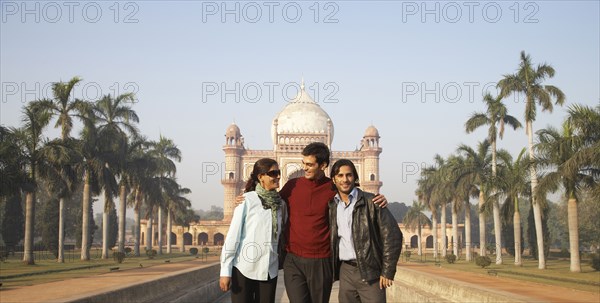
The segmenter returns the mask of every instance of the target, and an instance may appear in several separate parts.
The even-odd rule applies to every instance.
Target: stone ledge
[[[220,265],[216,264],[202,268],[196,268],[175,272],[169,274],[153,280],[132,285],[128,285],[122,288],[111,290],[74,299],[66,302],[80,303],[121,302],[164,302],[167,297],[170,302],[177,293],[186,293],[192,290],[195,298],[194,302],[211,302],[222,295],[218,287]],[[187,302],[185,301],[179,300],[178,302]],[[189,297],[185,300],[191,300]]]

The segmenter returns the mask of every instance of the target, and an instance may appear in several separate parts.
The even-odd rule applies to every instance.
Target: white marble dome
[[[276,138],[276,134],[327,134],[328,129],[328,125],[331,121],[330,134],[331,141],[334,133],[333,124],[329,116],[313,99],[306,91],[303,82],[297,96],[293,99],[274,117],[271,129],[273,143],[277,145]]]

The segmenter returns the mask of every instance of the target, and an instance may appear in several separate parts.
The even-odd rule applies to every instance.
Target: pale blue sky
[[[46,84],[80,75],[84,80],[75,96],[94,99],[98,87],[103,94],[136,90],[139,101],[134,107],[140,117],[140,130],[151,139],[157,139],[160,133],[174,140],[183,152],[183,161],[178,166],[178,176],[182,185],[191,188],[193,207],[207,209],[212,205],[222,206],[223,192],[219,176],[203,174],[203,167],[223,162],[224,131],[231,122],[237,122],[250,149],[271,149],[270,126],[273,117],[287,104],[281,90],[284,85],[304,78],[310,93],[329,114],[335,126],[333,150],[353,150],[359,143],[366,128],[372,123],[379,129],[383,151],[381,158],[382,191],[390,200],[409,203],[413,200],[418,172],[410,172],[421,163],[430,163],[436,152],[447,157],[461,143],[472,145],[485,138],[485,129],[466,136],[463,124],[472,112],[483,110],[482,87],[517,69],[521,49],[530,54],[534,63],[548,62],[556,69],[556,76],[546,82],[560,87],[567,95],[567,106],[574,103],[597,105],[600,101],[600,10],[598,1],[397,2],[393,1],[287,2],[226,2],[226,8],[233,9],[239,4],[239,12],[228,14],[223,23],[220,16],[222,2],[179,1],[103,2],[45,2],[1,1],[0,74],[2,84],[1,125],[19,126],[23,103],[46,95],[41,90]],[[263,97],[253,104],[254,90],[239,94],[239,104],[231,94],[222,103],[219,94],[203,98],[203,88],[212,83],[225,83],[228,89],[258,82]],[[509,130],[498,146],[516,154],[526,143],[526,132]],[[565,115],[566,106],[551,114],[538,112],[535,130],[550,124],[558,126]],[[505,100],[511,114],[522,120],[524,107],[522,101]],[[270,88],[264,82],[275,82],[273,103],[267,97]],[[434,90],[437,82],[440,90],[426,95],[423,90]],[[269,19],[269,5],[273,8],[272,23]],[[256,7],[261,7],[262,16],[256,17]],[[422,16],[423,7],[434,12]],[[214,8],[219,9],[214,16],[207,12]],[[301,11],[299,19],[295,24],[296,11]],[[58,132],[52,129],[48,136],[56,136]],[[23,15],[23,9],[30,9],[31,13]],[[72,5],[71,23],[68,5]],[[294,97],[293,87],[287,96]]]

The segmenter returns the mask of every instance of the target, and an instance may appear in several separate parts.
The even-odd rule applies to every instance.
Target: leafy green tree
[[[507,249],[515,258],[514,262],[516,266],[522,266],[522,254],[524,246],[522,239],[521,215],[519,202],[521,197],[526,196],[530,196],[530,185],[527,178],[528,160],[524,158],[525,154],[525,149],[522,150],[514,161],[511,155],[507,153],[501,155],[503,164],[501,173],[502,177],[498,179],[498,196],[502,195],[506,198],[501,208],[503,226],[507,226],[512,223],[513,229],[512,241],[508,241],[505,243],[514,243],[514,247],[507,247]]]
[[[1,229],[2,238],[7,249],[13,251],[15,246],[23,239],[24,223],[23,211],[21,203],[22,198],[18,195],[14,195],[7,198],[3,211],[3,219]]]
[[[53,254],[55,258],[58,258],[59,250],[58,246],[59,244],[59,236],[57,227],[59,222],[59,200],[55,198],[50,198],[49,200],[42,203],[41,206],[42,210],[40,214],[41,219],[37,221],[40,222],[41,228],[42,243],[45,249],[49,251]]]
[[[26,169],[25,169],[27,161],[25,152],[19,144],[17,136],[14,129],[10,129],[0,125],[0,174],[3,178],[0,178],[0,198],[5,197],[10,197],[14,195],[20,195],[23,189],[23,185],[28,183],[28,179]]]
[[[42,135],[43,130],[48,124],[50,119],[50,115],[39,107],[34,104],[29,104],[23,110],[23,128],[10,130],[16,135],[17,140],[25,154],[28,178],[28,182],[23,184],[26,197],[24,245],[24,252],[23,263],[30,265],[35,265],[33,253],[34,239],[35,206],[35,197],[37,176],[43,168],[43,161],[44,159],[42,149],[44,142]]]
[[[45,99],[37,101],[42,108],[57,117],[55,128],[61,127],[61,137],[62,143],[67,145],[72,149],[74,148],[73,144],[68,143],[70,141],[70,134],[73,127],[73,117],[78,117],[82,120],[85,112],[89,110],[88,103],[72,97],[73,88],[82,80],[78,77],[74,77],[68,82],[59,82],[53,83],[52,87],[53,99]],[[59,208],[58,234],[58,254],[57,261],[61,263],[64,262],[65,213],[65,199],[69,198],[73,191],[73,187],[67,184],[63,184],[56,192],[59,199]],[[74,173],[72,172],[74,163],[62,163],[58,162],[54,165],[58,165],[60,173],[66,177],[71,177],[71,183],[75,182]]]
[[[161,135],[158,142],[153,143],[149,152],[156,160],[158,188],[160,193],[154,196],[157,197],[152,201],[157,208],[158,216],[158,246],[159,244],[158,254],[162,254],[163,236],[162,238],[163,222],[163,210],[167,205],[164,195],[166,191],[164,187],[163,180],[167,177],[175,177],[176,173],[176,166],[174,161],[181,162],[181,151],[173,141]]]
[[[465,160],[465,166],[456,168],[454,172],[458,181],[467,177],[471,184],[477,187],[479,194],[479,247],[480,249],[479,254],[484,257],[487,253],[486,248],[486,214],[483,208],[485,202],[489,194],[488,191],[492,179],[491,162],[491,157],[489,153],[490,145],[488,139],[478,143],[477,150],[463,144],[458,147],[457,151]]]
[[[538,152],[537,162],[546,172],[539,181],[538,190],[539,199],[544,199],[546,192],[555,192],[560,188],[565,189],[565,198],[567,202],[567,211],[569,232],[570,254],[570,271],[575,272],[581,272],[581,264],[579,252],[579,230],[577,205],[582,188],[588,188],[593,187],[594,181],[593,177],[578,170],[570,170],[564,169],[564,165],[581,147],[584,139],[574,134],[571,124],[567,122],[564,123],[561,131],[551,127],[538,131],[538,143],[535,147]]]
[[[423,202],[419,201],[413,201],[413,203],[406,214],[403,218],[402,221],[406,228],[412,231],[417,230],[418,242],[418,255],[421,256],[422,254],[422,248],[421,233],[423,225],[428,225],[431,229],[431,220],[423,212],[428,208]]]
[[[138,133],[137,129],[133,123],[138,123],[139,119],[136,113],[126,102],[134,102],[134,94],[128,93],[113,97],[110,95],[106,95],[96,102],[93,108],[95,119],[97,125],[98,137],[100,143],[110,155],[104,165],[108,167],[112,176],[102,182],[102,186],[104,193],[103,234],[103,241],[102,258],[107,260],[109,251],[109,246],[108,233],[110,232],[109,211],[115,207],[113,198],[117,195],[118,187],[114,177],[125,169],[125,165],[127,156],[128,140],[128,135],[134,135]],[[122,178],[121,190],[124,191],[121,196],[123,200],[125,200],[126,194],[126,178]],[[126,201],[125,201],[121,201],[123,213],[121,217],[125,217],[125,212]],[[124,238],[124,222],[123,220],[122,233]]]
[[[486,104],[486,113],[475,113],[469,118],[465,124],[466,132],[469,133],[482,126],[489,125],[487,138],[491,144],[492,162],[492,177],[494,180],[497,176],[497,137],[503,138],[504,130],[506,125],[512,126],[515,130],[522,125],[515,117],[508,115],[508,111],[506,107],[503,103],[501,97],[493,97],[489,93],[485,95],[483,100]],[[500,212],[498,200],[494,198],[493,202],[493,218],[495,235],[496,249],[496,264],[502,264],[502,249]],[[490,194],[493,195],[495,189],[494,181],[490,190]]]
[[[555,71],[551,65],[547,64],[540,64],[536,67],[533,66],[529,55],[522,51],[520,55],[520,63],[516,73],[506,75],[499,81],[498,86],[501,90],[500,97],[504,98],[512,94],[524,94],[525,98],[525,112],[526,132],[528,136],[528,148],[530,160],[533,161],[535,157],[533,146],[533,122],[536,118],[536,103],[542,107],[542,111],[547,111],[552,112],[553,108],[553,104],[552,100],[554,97],[556,105],[562,105],[565,100],[565,95],[560,89],[554,86],[542,84],[545,79],[554,77]],[[537,192],[538,178],[535,166],[530,166],[530,178],[535,220],[537,244],[538,248],[538,265],[539,269],[546,269],[545,258],[543,252],[544,244],[544,240],[542,228],[542,210],[543,206],[537,200]]]

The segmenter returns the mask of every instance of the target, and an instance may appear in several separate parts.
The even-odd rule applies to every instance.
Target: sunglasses
[[[269,176],[270,177],[275,178],[281,175],[281,171],[278,169],[276,170],[274,170],[266,172],[265,174]]]

